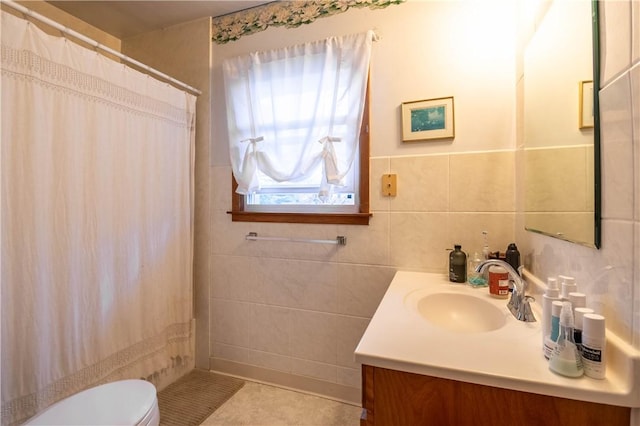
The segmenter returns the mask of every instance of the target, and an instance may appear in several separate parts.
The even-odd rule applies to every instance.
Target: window
[[[225,61],[223,66],[225,79],[231,161],[234,177],[232,216],[234,221],[250,221],[367,224],[369,219],[369,183],[368,69],[373,31],[365,34],[335,38],[273,51],[254,53]]]

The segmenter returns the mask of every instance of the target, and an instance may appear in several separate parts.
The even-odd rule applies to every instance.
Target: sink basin
[[[424,296],[417,301],[416,307],[419,315],[434,325],[452,332],[463,333],[479,333],[492,331],[503,327],[506,323],[507,312],[501,310],[493,304],[480,298],[466,294],[458,293],[435,293]]]

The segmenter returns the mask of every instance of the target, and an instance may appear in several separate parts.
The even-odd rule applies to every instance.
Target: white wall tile
[[[274,370],[290,373],[291,371],[291,358],[289,357],[271,353],[253,350],[248,350],[248,362],[249,364]]]
[[[361,388],[361,371],[360,367],[356,369],[337,367],[337,383],[342,385],[349,386],[357,388]]]
[[[218,358],[232,361],[242,363],[247,363],[249,359],[248,356],[248,349],[246,348],[218,343],[212,344],[212,352],[211,356]]]
[[[212,272],[211,285],[211,297],[227,299],[239,301],[251,301],[256,300],[258,290],[257,286],[258,282],[257,278],[258,274],[255,264],[255,258],[252,257],[240,256],[213,255],[211,259],[211,268]]]
[[[389,213],[379,211],[374,213],[371,218],[368,226],[352,225],[342,225],[338,226],[338,235],[342,235],[347,237],[347,244],[338,248],[338,260],[341,262],[385,265],[389,264]]]
[[[390,163],[390,173],[397,175],[397,196],[390,198],[390,211],[414,212],[418,211],[425,212],[441,212],[447,210],[449,199],[449,155],[436,155],[434,156],[422,156],[391,158]]]
[[[607,319],[607,327],[627,342],[632,342],[632,322],[634,302],[634,285],[637,289],[640,284],[634,281],[634,258],[637,263],[637,257],[634,253],[634,225],[632,221],[603,220],[603,241],[600,258],[597,263],[612,267],[607,272],[593,273],[593,278],[585,283],[588,303],[588,307],[592,307],[598,313],[603,313]]]
[[[358,368],[359,364],[355,362],[354,356],[354,352],[369,323],[368,319],[344,316],[337,316],[337,364],[344,367],[353,368]]]
[[[625,73],[614,81],[608,86],[600,91],[601,135],[603,142],[601,147],[602,157],[602,218],[633,219],[633,159],[631,93],[631,89],[629,73]]]
[[[223,343],[231,345],[246,347],[248,346],[248,327],[249,305],[245,303],[213,298],[211,301],[211,341],[217,343]]]
[[[212,193],[211,202],[211,210],[224,210],[225,212],[231,210],[231,184],[232,174],[230,166],[218,166],[210,168],[211,178],[211,189]]]
[[[636,259],[634,263],[633,280],[634,284],[632,284],[633,293],[634,297],[632,310],[633,314],[632,325],[632,343],[635,348],[640,348],[640,262],[637,260],[640,255],[640,222],[636,221],[634,224],[634,259]]]
[[[337,328],[336,315],[307,311],[293,311],[293,327],[291,341],[291,355],[297,358],[322,362],[330,364],[336,364],[337,359],[336,326]]]
[[[634,183],[633,192],[635,201],[634,216],[636,221],[640,220],[640,62],[634,66],[630,72],[631,78],[631,106],[633,111],[632,115],[633,135],[633,145]],[[637,2],[636,9],[640,11],[640,2]],[[640,23],[638,26],[638,35],[640,38]],[[638,278],[640,282],[640,275]]]
[[[637,64],[640,59],[640,2],[636,1],[631,1],[632,13],[632,35],[631,39],[633,44],[632,49],[632,55],[631,62]]]
[[[332,364],[321,363],[302,359],[293,358],[290,360],[291,366],[291,372],[298,375],[310,377],[334,383],[337,381],[337,367]]]
[[[408,268],[432,271],[445,271],[448,257],[446,249],[454,245],[449,239],[449,215],[445,213],[392,213],[390,223],[390,253],[391,265],[398,268]]]
[[[631,61],[632,40],[631,33],[631,1],[622,1],[608,0],[599,2],[600,6],[600,25],[601,39],[600,43],[601,55],[601,87],[606,86],[614,78],[629,68]]]
[[[449,211],[454,212],[515,212],[515,155],[513,151],[470,154],[459,154],[450,156],[450,184]]]
[[[249,256],[255,256],[261,253],[261,245],[254,241],[246,241],[245,236],[251,231],[260,232],[263,228],[264,224],[245,222],[232,222],[229,214],[224,210],[213,210],[211,214],[211,225],[213,230],[211,238],[211,250],[212,254],[219,254]]]
[[[260,351],[284,355],[291,355],[290,343],[292,330],[292,315],[289,309],[263,305],[252,304],[250,308],[248,330],[248,347]]]
[[[259,285],[264,293],[264,302],[273,305],[327,312],[337,312],[337,293],[338,267],[337,263],[303,261],[297,260],[260,258],[257,262],[259,272],[258,277]]]
[[[378,266],[340,264],[338,271],[338,313],[346,315],[368,318],[372,317],[389,285],[396,271],[395,268],[382,267]]]

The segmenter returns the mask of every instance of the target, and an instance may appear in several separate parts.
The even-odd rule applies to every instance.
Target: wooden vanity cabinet
[[[461,426],[469,425],[478,426],[523,425],[542,426],[551,425],[630,426],[631,408],[573,400],[450,380],[370,366],[362,365],[362,396],[363,410],[360,426],[408,425]]]

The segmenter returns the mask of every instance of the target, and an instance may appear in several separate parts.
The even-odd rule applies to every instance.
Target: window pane
[[[347,206],[355,206],[355,193],[337,193],[332,194],[325,200],[320,199],[317,191],[311,192],[287,192],[284,190],[271,193],[264,192],[247,195],[247,203],[254,206],[261,205],[273,206],[274,205],[300,205],[319,206],[323,205],[334,206],[342,205]]]

